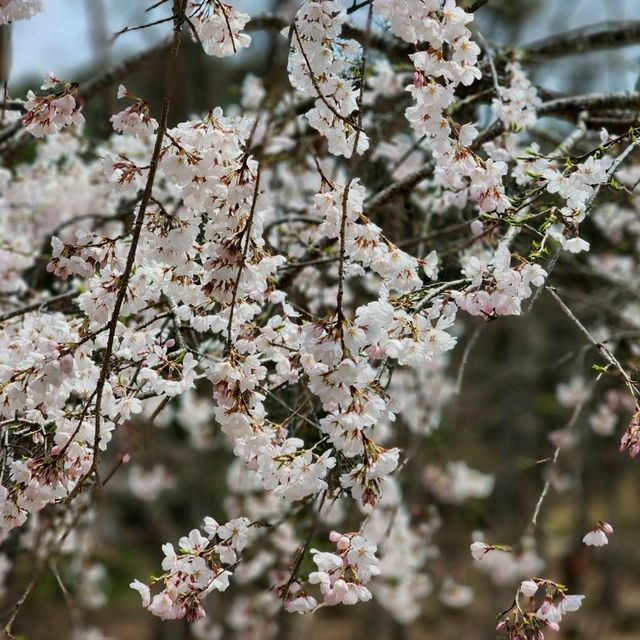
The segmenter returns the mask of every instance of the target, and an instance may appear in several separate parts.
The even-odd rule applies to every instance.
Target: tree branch
[[[121,310],[125,299],[147,208],[151,200],[154,181],[162,149],[162,144],[167,128],[168,115],[173,89],[174,78],[172,74],[173,69],[169,68],[167,81],[169,85],[163,101],[161,114],[153,152],[150,163],[147,181],[133,228],[130,248],[127,257],[125,267],[120,279],[119,288],[109,325],[109,329],[102,366],[96,387],[95,418],[95,429],[93,449],[93,458],[91,468],[79,481],[74,492],[81,487],[82,483],[97,470],[100,434],[101,408],[103,392],[110,370],[110,362],[115,340],[115,335]],[[175,62],[179,52],[186,0],[174,0],[175,16],[171,54],[170,59]]]
[[[527,56],[534,58],[543,57],[556,57],[566,55],[573,55],[591,51],[624,47],[640,43],[640,21],[609,21],[591,25],[548,37],[534,42],[524,46],[523,49]]]

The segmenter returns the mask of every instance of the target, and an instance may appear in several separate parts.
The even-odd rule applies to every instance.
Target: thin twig
[[[79,292],[74,290],[32,303],[1,315],[0,316],[0,323],[10,319],[24,315],[30,312],[39,310],[64,302],[71,300],[79,296]]]
[[[230,37],[233,50],[235,54],[237,52],[234,35],[231,27],[226,9],[224,3],[217,1],[216,4],[221,10],[223,14],[225,21]]]
[[[587,393],[585,393],[583,398],[575,407],[568,421],[563,430],[567,435],[573,430],[584,407],[590,398],[593,390],[603,375],[602,371],[592,383]],[[541,508],[551,487],[552,482],[549,477],[545,482],[542,490],[537,501],[531,518],[523,539],[531,536],[536,529]],[[562,450],[563,443],[560,443],[556,448],[552,457],[549,463],[549,469],[553,469],[557,465],[560,454]]]
[[[620,363],[610,350],[593,336],[584,325],[573,313],[560,297],[555,288],[547,285],[545,289],[552,297],[563,312],[576,326],[586,338],[608,363],[620,373],[635,402],[639,394],[636,384],[629,376]]]
[[[129,26],[125,27],[119,31],[113,34],[111,39],[113,43],[119,36],[126,33],[144,29],[159,25],[174,20],[174,16],[169,16],[164,18],[151,22],[131,27]]]
[[[467,343],[464,351],[456,380],[456,383],[454,389],[454,393],[457,397],[461,393],[464,376],[470,355],[483,330],[486,325],[485,324],[478,326]]]
[[[251,208],[248,220],[243,231],[245,235],[245,242],[236,279],[234,285],[230,308],[229,319],[227,329],[227,349],[230,349],[232,344],[232,336],[233,320],[237,295],[239,289],[240,281],[244,268],[251,238],[251,231],[259,194],[260,178],[260,166],[258,165],[255,179],[255,183]]]
[[[292,25],[292,29],[298,43],[299,48],[306,65],[311,82],[318,97],[321,101],[331,112],[339,120],[351,127],[356,131],[360,130],[362,128],[350,118],[339,113],[322,92],[317,79],[313,71],[313,68],[305,50],[295,22]]]
[[[11,633],[12,626],[22,606],[29,596],[35,587],[39,579],[44,567],[44,562],[40,561],[31,580],[21,595],[12,608],[7,618],[3,628],[3,632],[9,639],[14,637]]]
[[[170,296],[165,296],[167,300],[168,305],[170,314],[174,327],[176,335],[176,339],[180,348],[185,351],[188,351],[189,349],[184,339],[181,329],[181,325],[180,320],[178,316],[178,307],[176,302],[174,298]]]
[[[173,90],[173,79],[170,75],[168,79],[169,85],[164,98],[154,148],[150,162],[148,175],[144,191],[133,228],[131,242],[124,270],[120,278],[118,294],[116,298],[109,326],[109,330],[102,365],[96,387],[95,416],[95,425],[92,466],[78,482],[70,496],[77,494],[84,481],[93,474],[97,473],[99,450],[102,397],[111,366],[111,360],[120,313],[125,299],[147,208],[151,200],[154,182],[162,148],[162,143],[167,127],[169,109]],[[169,60],[176,61],[179,52],[181,39],[181,32],[186,0],[174,0],[175,18],[174,22],[173,43]],[[170,67],[169,74],[173,71]]]
[[[478,38],[482,44],[484,49],[485,55],[488,61],[490,68],[495,92],[497,97],[500,97],[500,87],[498,75],[495,64],[494,59],[494,54],[492,48],[482,34],[478,30],[476,33]]]

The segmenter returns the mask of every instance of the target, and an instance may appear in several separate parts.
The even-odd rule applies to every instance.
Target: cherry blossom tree
[[[538,530],[547,496],[561,487],[561,460],[584,431],[597,434],[598,446],[623,460],[639,453],[638,308],[638,92],[556,95],[530,79],[528,59],[609,46],[640,42],[626,24],[556,36],[520,49],[487,41],[473,22],[488,2],[447,0],[303,0],[285,3],[280,13],[247,14],[223,0],[166,0],[154,5],[168,38],[85,81],[61,79],[46,69],[43,83],[20,98],[4,97],[0,152],[7,163],[0,171],[0,543],[0,577],[11,574],[27,552],[31,573],[2,623],[9,639],[35,587],[51,573],[66,591],[58,566],[69,561],[68,579],[85,592],[102,574],[85,571],[96,549],[95,522],[105,495],[124,477],[131,495],[151,503],[180,480],[152,455],[152,432],[179,428],[184,463],[203,450],[225,484],[225,503],[182,520],[183,531],[157,549],[158,568],[152,575],[127,576],[150,617],[187,620],[196,638],[276,638],[282,617],[374,600],[402,625],[416,621],[436,586],[444,607],[466,607],[474,594],[465,582],[476,569],[512,592],[500,609],[486,611],[484,623],[509,640],[540,640],[575,615],[590,593],[575,595],[548,566]],[[491,527],[469,527],[465,553],[448,559],[436,544],[448,525],[445,513],[471,500],[489,501],[497,479],[489,466],[479,471],[460,457],[455,435],[437,443],[443,412],[460,401],[466,368],[487,324],[538,312],[540,299],[556,306],[591,357],[591,369],[562,383],[556,392],[566,423],[550,435],[551,453],[537,464],[538,499],[511,505],[523,514],[518,538],[497,540]],[[274,31],[288,55],[278,83],[247,74],[237,103],[177,122],[171,117],[181,54],[187,40],[199,44],[202,56],[233,57],[258,45],[252,31]],[[581,318],[570,299],[582,282],[558,273],[565,264],[587,273],[584,297],[596,304],[591,279],[621,293],[610,316]],[[159,105],[137,95],[144,90],[127,84],[131,71],[160,51],[167,55],[165,96]],[[109,138],[97,140],[87,132],[83,107],[106,88],[119,100]],[[0,0],[0,25],[29,19],[44,7],[44,0]],[[606,505],[600,506],[582,540],[590,548],[615,540]],[[74,619],[76,637],[103,637]],[[224,596],[232,611],[225,619],[216,601]],[[29,147],[32,158],[15,160],[17,151]],[[146,448],[154,465],[138,464]],[[409,224],[397,223],[410,210]]]

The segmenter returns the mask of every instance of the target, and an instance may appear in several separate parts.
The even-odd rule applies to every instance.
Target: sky
[[[62,79],[74,80],[73,72],[87,67],[91,62],[94,49],[92,42],[88,7],[90,3],[101,2],[104,8],[108,33],[112,35],[126,26],[133,26],[156,20],[167,16],[169,2],[151,12],[145,13],[145,8],[155,4],[156,0],[44,0],[45,9],[29,20],[16,22],[13,26],[12,39],[13,43],[11,81],[19,83],[34,75],[39,77],[52,70]],[[169,31],[169,24],[165,24],[120,35],[111,47],[111,56],[116,60],[148,46],[159,39]],[[231,0],[238,9],[254,14],[272,3],[266,0]]]
[[[75,73],[85,68],[91,63],[93,52],[88,7],[91,2],[102,2],[105,9],[108,34],[112,34],[126,26],[157,19],[166,15],[166,5],[145,15],[144,8],[153,4],[153,0],[45,0],[45,10],[30,20],[13,24],[13,54],[10,86],[35,75],[39,77],[51,70],[62,79],[76,80]],[[640,0],[547,0],[541,3],[526,0],[532,7],[527,29],[522,36],[522,44],[564,30],[608,20],[640,19]],[[640,66],[640,49],[636,47],[615,52],[617,64],[622,63],[622,73],[608,74],[603,80],[605,90],[633,88]],[[127,33],[118,37],[112,47],[111,54],[114,60],[146,47],[166,33],[170,25],[164,24],[148,29]],[[239,9],[254,13],[271,4],[265,0],[238,0],[234,3]],[[562,75],[550,73],[545,79],[545,86],[562,90]],[[535,10],[535,6],[543,6],[542,11]],[[570,73],[570,60],[566,70]]]
[[[14,82],[20,82],[33,75],[40,76],[52,70],[59,77],[72,80],[75,70],[86,68],[91,62],[93,54],[88,4],[100,0],[45,0],[45,10],[29,20],[17,22],[13,26],[12,42],[13,46],[11,78]],[[103,0],[106,10],[108,34],[112,34],[128,24],[139,24],[133,21],[139,12],[131,9],[136,4],[143,7],[150,4],[139,0]],[[117,38],[112,48],[112,55],[117,59],[142,48],[157,40],[166,29],[166,25],[146,30],[127,33]],[[166,14],[157,10],[148,16],[156,19]]]

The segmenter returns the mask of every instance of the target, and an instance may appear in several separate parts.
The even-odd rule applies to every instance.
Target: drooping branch
[[[22,316],[30,312],[42,309],[72,300],[79,295],[77,291],[74,290],[35,302],[21,307],[0,315],[0,323],[1,323],[13,318]]]
[[[119,63],[114,65],[90,78],[86,81],[80,84],[80,98],[86,102],[102,92],[106,88],[119,82],[134,72],[141,67],[155,59],[159,55],[169,50],[172,43],[172,38],[165,38],[156,44],[142,51],[128,57]]]
[[[80,85],[80,96],[84,101],[88,101],[98,94],[105,88],[120,81],[141,67],[155,59],[159,55],[169,50],[172,44],[172,38],[165,38],[149,48],[125,58],[124,60],[92,77]],[[413,50],[401,43],[393,41],[379,34],[369,34],[370,46],[385,52],[394,59],[406,61],[408,55]],[[273,14],[265,13],[254,17],[247,25],[247,31],[257,31],[269,29],[279,31],[289,26],[289,22],[283,17]],[[365,36],[363,29],[347,23],[343,27],[344,37],[353,38],[361,38]]]
[[[586,52],[631,46],[640,43],[640,21],[612,21],[600,23],[572,30],[536,41],[523,47],[525,54],[531,58],[551,58],[566,55],[574,55]]]
[[[592,334],[575,315],[558,294],[555,288],[546,285],[545,290],[549,293],[561,310],[586,338],[589,342],[608,363],[612,367],[617,370],[628,389],[632,397],[636,403],[640,393],[636,383],[622,366],[618,359],[614,356],[610,349],[601,342],[596,339]]]
[[[618,109],[631,109],[640,110],[640,92],[634,91],[623,91],[619,92],[603,92],[562,97],[550,100],[544,103],[538,111],[542,114],[552,114],[554,115],[569,111],[577,115],[580,111],[587,110],[592,114],[595,110]]]
[[[126,295],[147,208],[151,200],[155,177],[162,149],[162,144],[167,127],[170,104],[173,91],[172,81],[174,76],[169,75],[168,80],[169,85],[163,101],[161,114],[153,152],[150,163],[148,177],[133,228],[131,242],[124,270],[120,278],[118,291],[109,325],[108,335],[101,369],[96,387],[95,418],[95,432],[93,450],[93,459],[91,469],[78,483],[77,487],[81,486],[83,481],[97,470],[98,454],[98,446],[100,438],[101,407],[103,394],[110,370],[112,353],[115,341],[115,336],[120,314]],[[174,0],[175,19],[170,59],[176,61],[180,47],[182,26],[186,4],[186,0]]]
[[[489,0],[475,0],[466,8],[466,12],[473,13],[480,9],[489,3]]]

